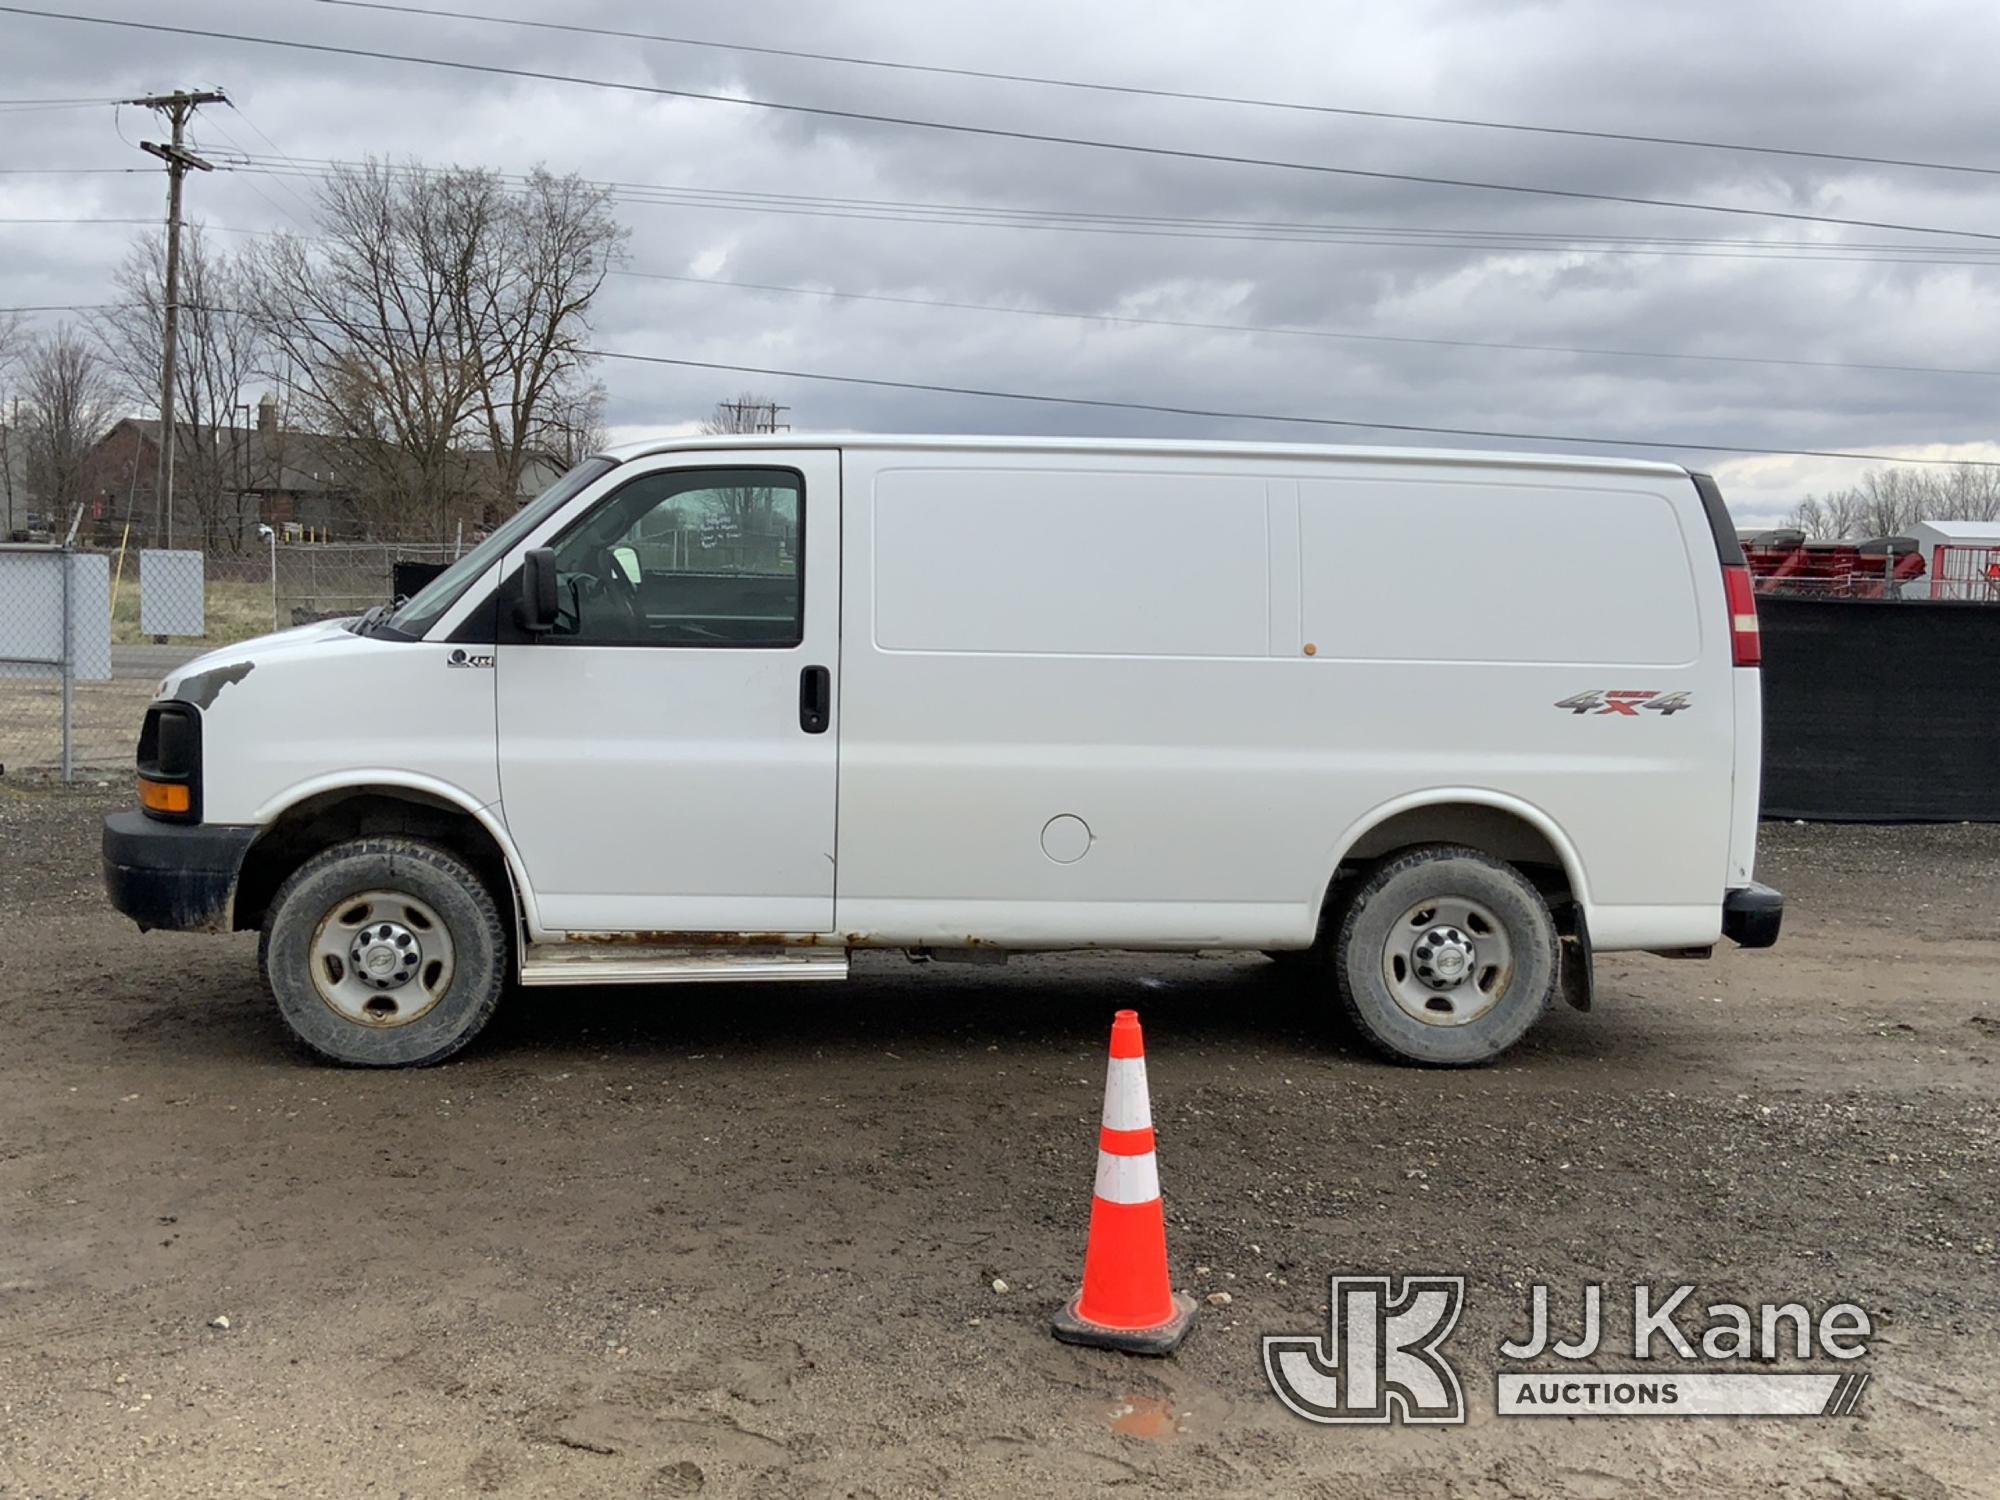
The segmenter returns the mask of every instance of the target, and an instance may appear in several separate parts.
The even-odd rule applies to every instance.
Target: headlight
[[[138,795],[142,809],[154,817],[169,821],[198,822],[200,817],[201,722],[199,712],[192,704],[168,701],[153,704],[147,710],[138,745],[137,760]]]

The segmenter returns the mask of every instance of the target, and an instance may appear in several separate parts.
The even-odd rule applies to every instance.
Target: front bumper
[[[1778,938],[1784,912],[1784,899],[1781,893],[1769,887],[1754,882],[1747,886],[1727,891],[1723,905],[1723,935],[1743,948],[1766,948],[1774,945]]]
[[[228,931],[231,919],[231,901],[245,854],[260,830],[250,825],[169,824],[130,810],[107,816],[102,829],[102,865],[105,888],[113,906],[136,922],[141,930]]]

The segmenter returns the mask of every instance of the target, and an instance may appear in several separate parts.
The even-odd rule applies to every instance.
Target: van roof
[[[619,461],[677,451],[818,449],[1024,453],[1109,453],[1153,456],[1332,460],[1350,463],[1414,464],[1557,469],[1685,477],[1688,472],[1682,465],[1617,456],[1427,448],[1212,441],[1063,437],[913,434],[787,433],[665,437],[610,446],[604,452]]]

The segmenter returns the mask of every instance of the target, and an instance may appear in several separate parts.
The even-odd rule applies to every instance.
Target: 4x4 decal
[[[1569,710],[1575,715],[1593,714],[1638,717],[1640,710],[1655,711],[1667,716],[1691,707],[1691,694],[1683,691],[1664,693],[1648,690],[1587,690],[1555,702],[1554,706]]]

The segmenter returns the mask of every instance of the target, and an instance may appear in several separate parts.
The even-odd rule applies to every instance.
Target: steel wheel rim
[[[455,949],[444,921],[429,904],[406,892],[378,889],[350,895],[334,905],[315,927],[309,957],[309,973],[322,1002],[345,1020],[377,1030],[409,1025],[430,1012],[448,992],[454,972]]]
[[[1514,973],[1512,944],[1503,922],[1485,904],[1459,896],[1441,896],[1414,903],[1392,925],[1383,945],[1382,972],[1389,994],[1401,1011],[1422,1024],[1439,1027],[1460,1027],[1481,1019],[1506,995]]]

